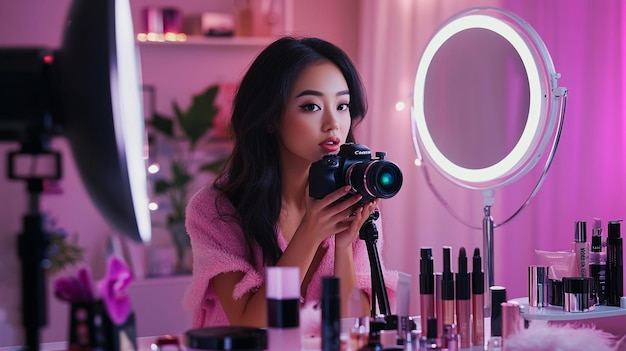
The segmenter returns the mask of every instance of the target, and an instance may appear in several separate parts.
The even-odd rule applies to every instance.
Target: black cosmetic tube
[[[502,312],[501,303],[505,302],[507,301],[506,294],[506,289],[501,286],[492,286],[490,288],[492,305],[491,303],[491,337],[497,337],[495,336],[502,337]]]
[[[322,351],[335,351],[340,350],[340,335],[341,331],[340,322],[340,314],[341,308],[339,286],[339,277],[327,276],[322,278],[322,297],[321,301],[322,323],[321,333],[322,341]]]
[[[601,222],[599,218],[594,218],[594,225],[592,230],[591,249],[589,259],[589,268],[590,276],[594,279],[593,292],[598,305],[606,305],[606,253],[603,249],[602,238],[602,233]]]
[[[623,243],[620,232],[620,224],[621,220],[611,221],[608,224],[607,251],[607,260],[606,269],[607,273],[606,284],[607,306],[620,306],[621,297],[623,296]]]

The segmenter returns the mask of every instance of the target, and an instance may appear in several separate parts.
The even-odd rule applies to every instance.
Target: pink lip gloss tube
[[[421,248],[420,271],[420,302],[421,326],[422,334],[425,335],[427,328],[427,321],[431,318],[435,318],[434,284],[434,267],[432,255],[432,248],[428,247]]]
[[[443,261],[442,284],[442,294],[443,312],[442,319],[443,325],[451,325],[455,323],[455,288],[454,275],[451,268],[451,246],[444,246],[443,251],[444,263]]]
[[[479,248],[475,248],[473,255],[473,266],[471,275],[472,279],[471,288],[472,286],[472,346],[484,346],[485,343],[484,334],[484,273],[482,270],[482,261]]]
[[[267,267],[266,272],[267,277],[266,282],[267,318],[268,326],[267,330],[268,336],[268,351],[289,350],[301,350],[301,335],[299,325],[300,293],[300,273],[298,267],[275,267]]]
[[[467,257],[465,248],[461,247],[459,251],[458,262],[458,272],[455,279],[456,287],[456,322],[457,328],[460,338],[461,348],[467,348],[471,346],[470,333],[470,317],[471,313],[470,286],[470,274],[468,273],[467,262]]]

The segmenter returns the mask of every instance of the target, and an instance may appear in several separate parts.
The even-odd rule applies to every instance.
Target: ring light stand
[[[50,239],[49,235],[44,229],[45,217],[40,211],[40,196],[44,189],[44,181],[49,180],[57,180],[61,178],[61,154],[47,150],[47,137],[37,132],[29,137],[30,141],[21,143],[21,151],[9,153],[8,172],[9,178],[13,180],[23,180],[27,183],[28,199],[28,211],[23,217],[23,231],[19,234],[17,251],[21,264],[21,308],[22,324],[24,328],[27,350],[38,350],[40,342],[39,330],[47,324],[45,269],[48,265],[47,256]],[[44,169],[39,169],[44,157],[49,157],[51,162],[45,162]],[[20,174],[25,165],[29,166],[28,171],[33,173]]]
[[[525,22],[515,15],[500,9],[484,7],[465,10],[452,17],[440,28],[427,45],[417,70],[415,81],[411,128],[416,156],[416,164],[422,168],[427,184],[436,197],[453,216],[462,223],[474,229],[482,229],[485,263],[487,276],[485,283],[486,293],[494,284],[494,228],[506,223],[526,208],[541,186],[554,157],[561,133],[565,111],[567,88],[558,87],[557,81],[560,75],[554,71],[554,67],[548,52],[537,33]],[[424,95],[427,74],[431,63],[438,51],[448,39],[467,29],[478,29],[491,31],[503,37],[515,50],[524,66],[527,76],[530,92],[530,97],[527,120],[523,132],[513,150],[498,162],[488,167],[475,169],[461,166],[449,159],[435,143],[428,129],[424,107]],[[468,224],[452,211],[449,205],[437,191],[431,181],[426,167],[423,161],[421,148],[439,173],[457,185],[470,190],[480,190],[483,198],[483,213],[482,228],[478,228]],[[494,203],[495,189],[516,181],[533,168],[539,160],[550,139],[552,144],[541,175],[530,195],[513,215],[501,223],[496,225],[491,215],[491,209]],[[490,312],[490,294],[486,294],[485,311]]]

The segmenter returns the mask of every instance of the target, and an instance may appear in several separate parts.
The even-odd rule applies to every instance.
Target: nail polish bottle
[[[449,351],[456,351],[460,350],[461,340],[461,336],[457,333],[457,329],[455,324],[454,324],[444,326],[444,332],[443,337],[446,341],[447,349]]]

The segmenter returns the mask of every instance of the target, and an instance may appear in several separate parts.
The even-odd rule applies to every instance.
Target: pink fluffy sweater
[[[260,247],[255,246],[253,254],[254,262],[248,260],[248,250],[240,224],[231,217],[223,218],[220,214],[234,215],[235,211],[234,207],[228,199],[219,195],[219,191],[211,186],[205,186],[192,197],[187,208],[186,225],[191,241],[193,256],[193,274],[192,281],[184,297],[183,305],[192,311],[192,327],[196,328],[229,324],[228,320],[212,285],[211,279],[221,273],[237,271],[245,273],[244,278],[234,287],[233,296],[236,300],[246,293],[257,289],[263,284],[265,277],[265,268],[262,263]],[[334,241],[331,237],[322,244],[327,250],[306,291],[305,302],[317,305],[321,297],[321,277],[333,274]],[[358,286],[369,295],[371,291],[371,281],[369,260],[364,240],[355,240],[353,245],[356,277]],[[394,305],[397,280],[397,272],[385,270],[383,265],[384,278],[389,297],[390,304]],[[277,233],[278,242],[281,249],[285,251],[287,244],[281,233]],[[319,321],[301,320],[301,327],[306,330],[306,325],[319,325]],[[377,242],[379,253],[382,247],[382,232],[378,224],[379,237]]]

